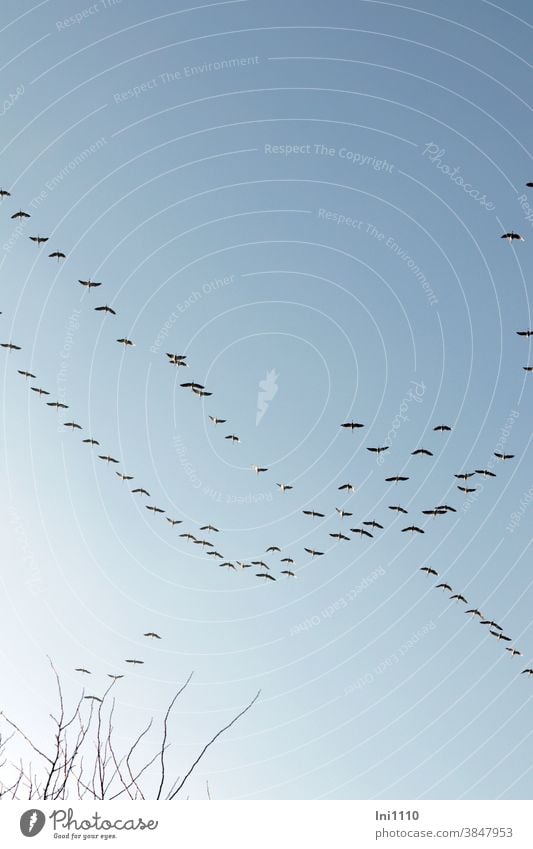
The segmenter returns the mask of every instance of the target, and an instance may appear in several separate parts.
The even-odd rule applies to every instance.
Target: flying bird
[[[367,450],[370,452],[378,454],[378,455],[383,452],[387,450],[388,450],[389,446],[384,446],[380,447],[367,447]]]
[[[304,549],[307,553],[311,554],[312,557],[324,555],[324,552],[309,548],[304,548]]]
[[[27,213],[21,210],[19,210],[19,211],[12,215],[11,214],[11,219],[13,220],[18,218],[19,219],[28,218],[32,217]]]
[[[103,701],[103,699],[102,698],[91,695],[88,695],[83,697],[85,700],[89,700],[96,701],[102,703]]]
[[[342,428],[354,430],[360,428],[364,427],[364,425],[358,422],[352,421],[351,422],[347,422],[340,425]]]
[[[227,440],[229,440],[233,442],[233,443],[237,443],[240,442],[240,438],[236,435],[234,434],[230,434],[223,437]]]
[[[267,573],[256,573],[256,577],[267,579],[273,581],[277,580],[276,579],[275,577]]]
[[[48,255],[50,259],[51,258],[56,258],[58,262],[62,259],[66,259],[66,254],[60,251],[54,251]]]
[[[129,481],[134,479],[134,476],[127,475],[117,471],[116,474],[122,481]]]
[[[266,550],[267,553],[276,552],[281,552],[281,548],[279,546],[275,545],[271,546],[269,546]]]
[[[477,609],[470,609],[466,611],[466,613],[473,616],[477,616],[481,619],[483,619],[483,614]]]
[[[445,505],[441,505],[436,507],[435,509],[440,510],[438,511],[442,510],[446,512],[452,512],[456,513],[457,511],[456,509],[446,504]]]
[[[126,659],[125,662],[127,663],[140,665],[144,664],[144,661],[136,659]]]
[[[350,541],[350,538],[341,533],[329,533],[329,536],[336,539]]]
[[[18,373],[26,378],[29,378],[36,379],[36,376],[33,374],[27,371],[22,370],[18,370]]]
[[[495,622],[491,620],[483,620],[479,623],[482,625],[487,625],[500,631],[504,629]]]
[[[444,590],[445,591],[453,592],[453,590],[451,586],[447,583],[441,583],[435,586],[435,588],[440,588]]]
[[[339,515],[341,519],[352,516],[354,514],[352,513],[336,507],[335,509],[336,511]]]
[[[148,505],[146,505],[146,509],[151,511],[155,513],[165,513],[165,510],[156,506]]]
[[[31,387],[31,391],[33,391],[40,395],[50,395],[50,392],[38,387]]]
[[[200,397],[204,397],[211,396],[213,393],[209,391],[203,390],[205,389],[200,389],[193,387],[192,390],[193,393]]]
[[[101,444],[96,440],[91,438],[86,438],[88,439],[83,439],[82,442],[88,444],[98,446]]]
[[[29,239],[38,245],[45,243],[48,241],[48,237],[42,237],[38,235],[36,236],[29,236]]]
[[[350,483],[346,483],[338,487],[339,492],[340,491],[348,491],[352,492],[352,493],[356,491],[356,487],[352,484]]]
[[[458,485],[457,489],[465,493],[466,494],[468,494],[472,493],[476,491],[476,487],[466,487]]]
[[[423,571],[429,575],[438,576],[439,573],[434,569],[430,567],[421,567],[419,571]]]
[[[144,633],[143,636],[153,639],[157,639],[160,640],[161,638],[161,636],[155,632],[146,632],[148,633]]]
[[[475,475],[475,471],[471,473],[466,473],[454,474],[454,477],[461,480],[467,480]]]
[[[524,237],[513,231],[512,231],[502,234],[500,238],[505,239],[506,239],[510,242],[514,240],[518,240],[523,241],[525,240]]]
[[[445,509],[439,508],[434,508],[432,509],[424,510],[420,511],[425,515],[430,515],[434,517],[438,515],[445,515],[447,511]]]
[[[253,464],[251,467],[256,473],[257,474],[268,471],[268,468],[266,467],[260,467],[256,465]]]
[[[87,669],[82,667],[80,668],[76,668],[75,671],[78,672],[87,674],[91,674],[91,672]]]
[[[107,305],[104,305],[94,308],[95,312],[96,311],[102,312],[113,315],[116,315],[116,311]]]
[[[312,510],[302,510],[303,514],[309,516],[313,518],[324,518],[325,514]]]
[[[501,460],[508,460],[514,458],[515,455],[502,453],[494,452],[494,456]]]
[[[214,526],[210,524],[203,526],[200,527],[200,530],[205,530],[210,532],[214,532],[218,533],[219,529]]]
[[[466,598],[463,595],[459,594],[455,594],[451,596],[450,595],[450,600],[454,600],[463,602],[464,603],[468,603]]]
[[[433,456],[432,452],[426,449],[421,448],[411,452],[412,456],[421,456],[419,455],[426,456]]]
[[[294,559],[289,557],[284,557],[286,558],[282,558],[280,562],[283,563],[295,564],[294,563]]]
[[[8,197],[12,194],[8,191],[2,188],[0,188],[0,198]]]
[[[363,521],[363,525],[371,527],[375,529],[383,529],[383,526],[375,520],[370,520],[372,521]]]
[[[293,571],[289,570],[281,570],[280,574],[286,575],[288,577],[296,577],[295,573]]]
[[[182,523],[182,520],[179,520],[173,519],[169,517],[165,517],[166,519],[171,525],[173,527],[177,525]]]
[[[432,429],[436,432],[447,432],[451,431],[451,427],[443,424],[435,427]]]
[[[401,506],[389,506],[388,509],[390,509],[399,513],[406,514],[409,512]]]
[[[366,529],[358,528],[352,528],[349,530],[353,533],[357,533],[361,536],[366,536],[370,538],[373,538],[373,534],[372,534],[368,531]]]
[[[505,650],[511,653],[512,656],[522,656],[522,652],[514,648],[510,647],[506,647]]]
[[[528,330],[522,331],[516,331],[517,335],[524,337],[529,337],[533,336],[533,330],[529,329]]]
[[[490,634],[491,634],[497,638],[498,640],[502,640],[510,642],[513,640],[509,637],[504,635],[501,631],[498,631],[490,630]]]
[[[82,429],[82,426],[77,423],[72,421],[73,422],[68,422],[64,423],[65,428],[66,427],[70,427],[73,431],[78,429]]]
[[[527,668],[523,670],[521,674],[526,674],[533,675],[533,669],[529,668]]]
[[[426,532],[422,529],[414,525],[412,525],[402,529],[401,528],[402,532],[414,532],[422,534]]]
[[[83,286],[89,289],[98,287],[102,285],[102,283],[100,282],[96,282],[89,279],[90,280],[78,280],[79,283]]]
[[[409,480],[409,477],[405,476],[395,475],[396,476],[392,476],[385,479],[386,482],[395,482],[395,483]]]
[[[119,462],[120,461],[114,458],[109,455],[98,455],[100,460],[101,459],[105,461],[109,464],[110,463],[118,464]]]
[[[183,533],[179,535],[181,539],[182,538],[186,538],[188,541],[192,541],[197,542],[196,538],[192,534],[187,532],[188,533]]]
[[[187,382],[184,382],[179,385],[183,388],[188,388],[192,390],[196,389],[201,390],[205,389],[206,388],[202,385],[191,381]]]
[[[133,495],[134,494],[139,494],[144,495],[148,497],[150,497],[150,493],[146,490],[142,488],[136,488],[132,490]]]
[[[281,492],[283,492],[294,489],[293,488],[293,487],[294,486],[281,483],[277,483],[276,485],[280,488]]]
[[[47,406],[54,407],[59,410],[60,409],[68,409],[68,405],[65,404],[57,401],[55,402],[47,402]]]
[[[226,423],[227,420],[218,418],[214,416],[209,415],[209,418],[211,421],[215,426],[219,424]]]
[[[119,343],[124,345],[124,347],[133,346],[135,345],[135,343],[127,338],[126,337],[115,340]]]
[[[0,347],[4,348],[8,350],[17,350],[17,351],[21,350],[21,347],[13,343],[0,343]]]
[[[107,676],[114,680],[118,680],[124,678],[124,675],[122,674],[112,674],[108,673]]]

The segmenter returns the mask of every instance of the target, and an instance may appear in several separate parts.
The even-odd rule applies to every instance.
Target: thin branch
[[[218,731],[204,747],[185,775],[183,779],[173,793],[166,798],[171,801],[180,791],[198,764],[212,744],[226,731],[230,728],[245,714],[250,710],[259,697],[261,690],[259,690],[251,702],[224,727]]]
[[[167,747],[166,745],[168,726],[168,718],[173,707],[178,698],[186,688],[192,679],[194,672],[191,672],[184,684],[175,695],[167,709],[164,719],[163,727],[164,729],[163,737],[160,754],[161,774],[161,779],[157,794],[156,799],[160,800],[165,780],[165,768],[164,755]]]

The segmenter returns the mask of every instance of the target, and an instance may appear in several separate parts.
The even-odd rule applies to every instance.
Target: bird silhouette
[[[57,259],[58,263],[61,259],[65,259],[66,257],[65,253],[57,250],[47,255],[50,257],[48,258],[53,258]]]
[[[429,575],[438,576],[439,573],[434,569],[431,567],[421,567],[420,570],[428,574]]]
[[[39,246],[45,243],[49,240],[48,237],[42,237],[38,235],[36,236],[29,236],[29,239],[35,243]]]
[[[373,534],[372,534],[368,531],[366,529],[360,528],[349,528],[352,533],[358,534],[361,536],[366,536],[370,538],[373,538]]]
[[[95,307],[94,310],[96,311],[103,312],[107,314],[116,315],[116,311],[107,305],[102,305],[104,306]]]
[[[304,548],[304,549],[307,553],[311,554],[312,557],[319,556],[323,556],[324,552],[309,548]]]
[[[96,282],[89,279],[90,280],[78,280],[79,283],[83,286],[90,290],[92,288],[100,287],[103,284],[100,282]]]
[[[11,214],[11,218],[12,220],[19,219],[26,219],[31,217],[31,215],[21,210],[19,210],[19,211],[12,215]]]
[[[340,425],[342,428],[354,430],[357,429],[364,427],[364,425],[358,422],[352,421],[344,423]]]
[[[421,448],[411,452],[412,456],[434,456],[432,452],[426,449]]]
[[[510,242],[514,240],[516,240],[525,241],[524,237],[519,234],[514,232],[515,231],[509,231],[509,232],[502,234],[500,238],[508,240]]]
[[[302,510],[303,514],[311,517],[312,518],[324,518],[325,514],[318,512],[314,510]]]
[[[449,432],[451,431],[451,427],[446,425],[440,424],[432,429],[436,432]]]
[[[402,532],[415,532],[421,534],[425,533],[425,531],[417,526],[413,525],[406,527],[402,529],[401,528]]]

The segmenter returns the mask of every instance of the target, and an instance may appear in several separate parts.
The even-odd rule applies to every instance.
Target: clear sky
[[[90,692],[102,693],[109,673],[127,672],[116,691],[124,737],[162,713],[175,688],[195,669],[193,683],[177,706],[171,761],[179,775],[209,737],[261,689],[255,708],[211,752],[189,784],[190,797],[204,798],[206,777],[214,798],[531,798],[531,679],[520,671],[533,663],[530,551],[533,485],[530,463],[532,352],[516,331],[531,327],[528,276],[532,261],[530,164],[532,15],[529,3],[350,0],[232,0],[225,2],[8,0],[2,6],[1,184],[12,194],[0,204],[1,341],[18,344],[22,351],[1,350],[2,442],[0,461],[2,708],[43,740],[54,693],[45,655],[52,657],[72,699],[81,685],[75,666],[91,668]],[[256,568],[232,571],[178,535],[209,523],[217,526],[216,547],[228,561],[265,560],[277,582],[255,578]],[[477,607],[513,639],[499,642],[465,610]],[[489,468],[496,478],[471,477],[469,499],[458,490],[454,474]],[[97,453],[112,454],[135,482],[122,482]],[[200,399],[178,385],[186,379],[202,383],[213,395]],[[348,531],[373,519],[385,526],[366,539]],[[433,587],[441,580],[466,597],[468,606]],[[148,502],[184,523],[174,526],[144,508]],[[188,369],[170,366],[165,352],[187,354]],[[280,557],[293,557],[296,580],[281,575]],[[420,513],[445,502],[457,510],[435,518]],[[498,238],[511,228],[526,238],[512,243]],[[21,208],[32,215],[21,227],[10,216]],[[103,285],[88,292],[76,281],[89,278]],[[366,447],[390,445],[379,461]],[[46,399],[69,404],[65,412],[46,407]],[[150,500],[129,492],[136,484],[150,491]],[[39,234],[50,240],[39,249],[27,237]],[[141,635],[153,629],[164,638],[150,643]],[[100,440],[101,452],[81,442],[88,436]],[[57,248],[68,256],[62,263],[47,258]],[[366,426],[352,431],[339,427],[351,419]],[[146,661],[132,670],[123,661],[130,656]],[[322,511],[324,520],[305,517],[303,509]],[[84,430],[69,432],[62,422],[75,420]],[[398,474],[410,480],[390,485],[384,478]],[[509,462],[497,462],[494,452],[515,454]],[[136,342],[126,350],[115,341],[123,336]],[[409,515],[393,514],[388,505],[403,505]],[[414,523],[426,534],[400,533]],[[93,311],[109,303],[117,316]],[[28,384],[16,369],[36,373]],[[434,456],[410,456],[420,446]],[[228,420],[214,428],[209,414]],[[311,559],[304,547],[326,552]],[[350,542],[328,536],[342,530]],[[335,507],[354,514],[341,520]],[[269,468],[256,476],[250,464]],[[29,386],[52,393],[40,398]]]

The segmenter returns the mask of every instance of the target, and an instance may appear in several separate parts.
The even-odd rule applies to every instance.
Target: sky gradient
[[[171,764],[179,775],[209,737],[261,689],[255,708],[216,745],[188,784],[191,798],[204,798],[207,778],[214,799],[531,798],[531,679],[519,672],[532,663],[530,544],[532,376],[521,368],[533,362],[529,341],[515,334],[530,327],[531,172],[531,9],[525,0],[497,3],[268,0],[197,3],[102,1],[95,3],[5,1],[2,7],[1,185],[12,193],[0,203],[1,341],[21,345],[22,351],[1,350],[2,432],[0,509],[2,541],[2,709],[40,738],[55,695],[46,656],[51,656],[72,698],[80,689],[76,665],[93,669],[90,692],[101,693],[108,673],[127,672],[115,692],[125,738],[162,711],[192,669],[194,682],[177,705]],[[258,580],[253,569],[229,571],[178,535],[209,523],[220,529],[215,545],[228,561],[267,560],[277,582]],[[426,565],[509,633],[524,657],[515,658],[423,572]],[[374,519],[385,526],[373,537],[338,542],[328,535]],[[471,479],[477,491],[465,499],[453,474],[491,469],[498,477]],[[124,482],[96,454],[112,454],[135,483]],[[178,385],[194,379],[214,394],[202,400]],[[419,512],[444,502],[458,511],[434,519]],[[174,527],[144,507],[155,503],[184,524]],[[294,558],[295,581],[279,574],[282,555]],[[165,352],[186,353],[189,369],[170,366]],[[526,239],[512,244],[498,237],[512,228]],[[20,208],[32,215],[22,226],[9,217]],[[103,285],[87,293],[76,281],[89,278]],[[134,484],[151,492],[148,502],[129,493]],[[412,522],[426,529],[424,536],[400,532]],[[65,414],[46,407],[46,399],[67,403]],[[142,657],[145,666],[125,669],[126,657]],[[40,249],[28,240],[36,233],[50,237]],[[353,419],[366,425],[352,432],[338,426]],[[88,436],[100,440],[102,453],[81,442]],[[141,636],[152,629],[164,638],[154,644]],[[60,264],[47,257],[56,248],[68,256]],[[390,485],[383,479],[398,473],[410,481]],[[303,509],[323,511],[325,519],[309,520]],[[62,424],[73,419],[84,429],[70,433]],[[494,452],[515,454],[509,463],[497,462]],[[365,448],[390,445],[379,459]],[[397,503],[410,510],[406,517],[387,509]],[[126,350],[115,341],[124,335],[136,343]],[[337,490],[346,481],[357,486],[355,494]],[[17,368],[37,375],[28,386]],[[116,317],[93,311],[111,304]],[[327,552],[311,559],[305,546]],[[433,457],[410,456],[420,446]],[[51,392],[43,400],[29,385]],[[228,420],[215,428],[209,414]],[[354,513],[341,521],[335,507]],[[269,467],[256,476],[250,464]]]

